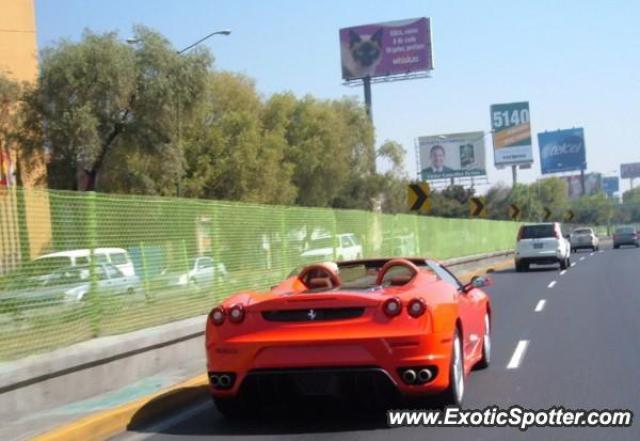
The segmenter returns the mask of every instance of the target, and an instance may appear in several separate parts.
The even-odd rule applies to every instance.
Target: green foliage
[[[195,51],[180,57],[163,36],[143,27],[136,27],[133,35],[138,42],[135,48],[121,41],[116,33],[96,34],[86,30],[80,42],[62,41],[41,51],[41,73],[37,86],[28,97],[26,133],[35,133],[22,144],[27,151],[39,151],[43,140],[50,150],[50,185],[59,188],[76,188],[92,190],[161,193],[168,193],[166,176],[179,176],[182,172],[182,151],[176,140],[178,131],[176,112],[180,109],[188,116],[201,96],[212,57],[205,51]],[[152,165],[145,163],[144,155],[156,157],[156,163]],[[130,161],[141,168],[130,167]]]
[[[10,141],[15,135],[17,120],[17,115],[16,108],[19,104],[21,92],[21,85],[17,82],[12,80],[0,71],[0,149],[6,150]]]
[[[616,220],[620,223],[625,223],[632,222],[636,223],[640,222],[640,186],[627,191],[623,193],[622,199],[623,205],[621,208],[621,213]]]

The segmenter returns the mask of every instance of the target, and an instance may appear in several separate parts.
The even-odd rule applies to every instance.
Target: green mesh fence
[[[382,256],[428,256],[440,259],[513,248],[518,223],[499,221],[436,218],[410,215],[387,215],[362,211],[257,205],[214,201],[37,190],[13,189],[2,191],[0,198],[0,359],[10,359],[67,345],[99,336],[122,333],[207,313],[215,303],[234,292],[267,288],[287,276],[293,269],[312,262]]]

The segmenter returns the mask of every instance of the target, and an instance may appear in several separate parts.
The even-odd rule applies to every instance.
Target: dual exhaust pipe
[[[423,368],[418,370],[410,369],[405,369],[402,373],[402,380],[407,384],[421,384],[429,382],[433,377],[433,372],[428,368]]]
[[[232,379],[231,375],[227,374],[210,374],[210,381],[212,386],[217,389],[229,389],[232,385]]]

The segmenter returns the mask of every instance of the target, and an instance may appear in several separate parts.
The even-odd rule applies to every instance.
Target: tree
[[[50,153],[50,186],[70,189],[136,191],[159,193],[169,193],[165,176],[177,178],[183,173],[182,151],[177,139],[180,118],[189,116],[194,106],[200,98],[213,57],[205,50],[195,50],[186,55],[178,55],[163,36],[143,27],[135,27],[134,36],[138,43],[135,48],[121,41],[116,33],[96,34],[86,30],[78,43],[64,40],[42,51],[41,72],[37,86],[27,100],[27,124],[32,142],[25,143],[25,147],[32,152],[40,150],[43,140]],[[147,154],[162,159],[151,167],[144,167]],[[141,170],[132,169],[137,165],[143,165]]]
[[[622,198],[623,204],[622,211],[624,212],[624,216],[622,216],[621,222],[640,222],[640,187],[634,188],[624,192]]]
[[[265,128],[262,123],[263,105],[252,80],[242,75],[225,72],[210,73],[204,100],[198,109],[197,115],[186,134],[187,173],[185,179],[187,196],[249,201],[254,202],[288,204],[294,200],[297,191],[291,182],[293,166],[284,159],[287,146],[282,131],[275,128]]]
[[[0,72],[0,182],[10,180],[10,176],[5,176],[6,163],[9,159],[12,141],[15,137],[18,123],[18,115],[16,111],[19,104],[21,92],[21,85],[17,82],[12,80]],[[6,185],[8,181],[1,184]]]

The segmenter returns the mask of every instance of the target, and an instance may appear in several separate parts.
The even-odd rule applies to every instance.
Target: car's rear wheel
[[[476,367],[480,369],[484,369],[488,367],[490,363],[491,359],[491,336],[490,319],[489,314],[485,314],[484,321],[484,332],[483,337],[482,356],[481,360],[477,363]]]
[[[517,272],[522,272],[528,270],[529,266],[527,263],[523,262],[516,262],[515,267],[515,268]]]
[[[569,262],[568,264],[569,259],[567,258],[560,260],[560,269],[562,270],[566,270],[569,266]]]
[[[462,340],[460,332],[456,328],[452,346],[452,352],[450,360],[449,377],[449,385],[442,395],[442,404],[446,406],[450,405],[461,406],[464,395],[464,364],[463,357]]]

